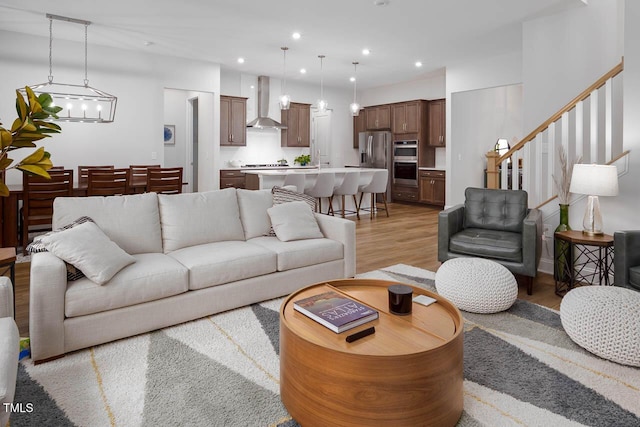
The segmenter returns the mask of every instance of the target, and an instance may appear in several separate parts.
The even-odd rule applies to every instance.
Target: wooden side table
[[[10,279],[12,284],[14,297],[13,299],[14,317],[15,319],[15,302],[16,298],[15,279],[15,272],[16,252],[15,247],[8,247],[4,248],[0,248],[0,269],[5,268],[0,275],[5,275],[8,269],[10,275]]]
[[[613,251],[614,243],[613,236],[606,234],[595,236],[590,236],[574,230],[568,231],[554,232],[554,240],[565,243],[553,246],[559,249],[554,255],[555,280],[556,294],[562,296],[579,284],[600,285],[611,285],[610,276],[613,272]]]

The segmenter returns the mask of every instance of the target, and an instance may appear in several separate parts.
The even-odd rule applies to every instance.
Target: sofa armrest
[[[616,286],[629,287],[629,268],[640,265],[640,230],[629,230],[627,231],[616,231],[614,234],[614,283]]]
[[[354,277],[356,270],[356,239],[355,224],[353,221],[322,214],[314,213],[321,231],[325,237],[342,243],[344,248],[344,273],[345,277]]]
[[[13,402],[15,391],[17,373],[18,369],[19,343],[19,334],[17,326],[12,318],[0,318],[0,426],[8,425],[8,421],[10,416],[10,411],[5,405]]]
[[[443,262],[448,261],[449,243],[451,236],[463,229],[464,215],[464,204],[460,204],[439,212],[438,218],[438,261]]]
[[[13,290],[11,281],[8,277],[2,276],[0,278],[0,318],[5,317],[9,317],[13,318],[14,314],[13,309]]]
[[[31,259],[30,282],[30,299],[29,322],[31,356],[34,361],[47,359],[64,353],[64,332],[65,304],[65,295],[67,284],[65,263],[50,252],[34,253]]]
[[[539,210],[534,208],[529,210],[529,211],[523,222],[522,241],[522,250],[523,264],[528,276],[535,277],[537,273],[538,264],[541,257],[542,247],[542,233],[543,229],[542,216],[542,212]]]

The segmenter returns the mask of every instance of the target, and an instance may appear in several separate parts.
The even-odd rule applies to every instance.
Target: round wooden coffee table
[[[368,279],[343,279],[309,286],[292,294],[284,301],[280,311],[280,389],[282,401],[293,418],[303,426],[323,425],[344,426],[350,425],[367,426],[391,425],[396,426],[412,426],[421,425],[454,426],[459,419],[463,408],[463,319],[455,306],[439,295],[413,286],[413,295],[424,294],[438,301],[426,307],[414,302],[411,315],[400,316],[389,313],[387,287],[398,282]],[[338,334],[293,309],[294,301],[324,292],[334,289],[379,311],[379,319]],[[375,326],[375,333],[352,343],[346,343],[345,336]]]

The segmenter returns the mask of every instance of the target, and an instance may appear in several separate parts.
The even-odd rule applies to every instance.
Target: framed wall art
[[[164,125],[164,144],[167,145],[175,145],[175,125]]]

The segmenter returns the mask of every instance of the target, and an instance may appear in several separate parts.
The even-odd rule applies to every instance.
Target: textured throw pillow
[[[43,237],[69,229],[86,222],[95,222],[90,217],[82,216],[71,223],[40,236],[36,236],[32,242],[27,246],[26,250],[30,253],[47,252],[45,246],[42,241]],[[67,273],[67,281],[74,281],[86,276],[81,271],[71,264],[65,262]]]
[[[134,257],[128,254],[106,236],[102,230],[93,222],[86,222],[71,228],[45,236],[41,239],[46,249],[53,254],[79,269],[84,273],[87,278],[100,285],[106,283],[120,270],[136,261]]]
[[[299,201],[296,201],[287,203],[275,205],[267,210],[270,217],[273,228],[278,239],[285,242],[289,241],[318,238],[324,237],[318,225],[314,214],[306,202]]]
[[[298,192],[288,188],[276,186],[272,188],[273,204],[274,206],[280,204],[286,203],[294,201],[303,201],[307,203],[310,207],[313,212],[316,208],[316,199],[313,197],[303,193]],[[270,236],[276,236],[273,227],[271,227],[268,234]]]

